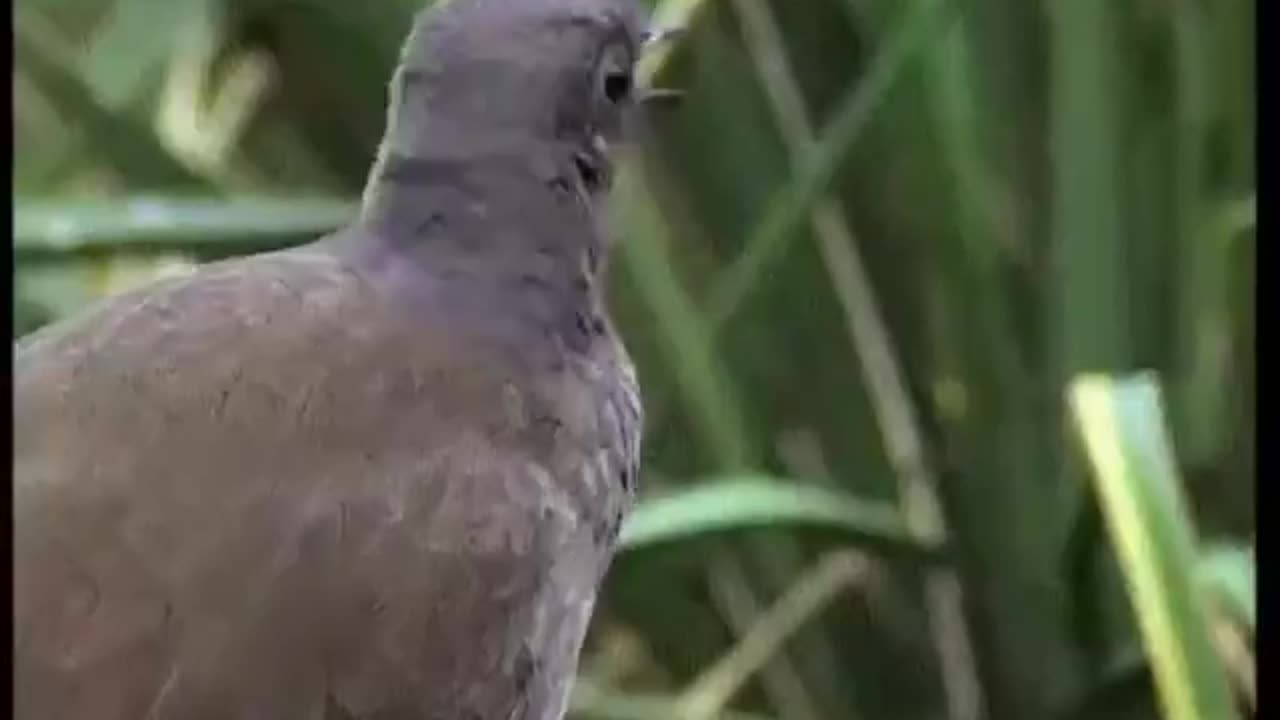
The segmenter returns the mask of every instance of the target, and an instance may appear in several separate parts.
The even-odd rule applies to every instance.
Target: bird
[[[637,489],[643,414],[635,368],[606,311],[605,283],[612,240],[605,217],[615,158],[647,96],[636,84],[636,63],[656,33],[633,0],[450,0],[417,13],[390,83],[386,128],[352,222],[309,244],[200,265],[194,272],[123,292],[17,341],[14,352],[14,718],[22,720],[557,720],[565,715],[589,619]]]

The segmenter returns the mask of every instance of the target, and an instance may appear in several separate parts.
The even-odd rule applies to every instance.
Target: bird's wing
[[[610,543],[601,541],[600,516],[618,516],[619,498],[605,486],[616,476],[617,438],[592,417],[591,389],[578,388],[582,417],[547,424],[537,419],[564,411],[565,402],[546,398],[430,324],[390,315],[375,288],[325,253],[294,251],[206,267],[194,275],[113,299],[77,320],[44,330],[19,345],[15,360],[15,718],[271,718],[362,717],[396,709],[417,718],[429,708],[451,717],[551,717],[563,700]]]

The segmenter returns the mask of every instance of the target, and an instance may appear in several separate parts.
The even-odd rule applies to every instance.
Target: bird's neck
[[[598,329],[603,321],[603,279],[607,248],[595,201],[585,195],[569,154],[562,163],[552,151],[538,155],[497,154],[462,158],[443,150],[407,157],[384,152],[373,169],[362,203],[359,224],[365,232],[357,233],[361,262],[420,277],[450,304],[470,304],[538,326],[568,326],[570,334],[578,334],[584,324]]]

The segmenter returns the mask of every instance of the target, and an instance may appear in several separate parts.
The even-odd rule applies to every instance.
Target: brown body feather
[[[462,328],[454,319],[407,311],[358,270],[324,250],[311,248],[207,267],[194,276],[116,299],[71,326],[53,328],[24,342],[16,358],[15,715],[20,718],[501,718],[559,717],[593,603],[629,495],[619,477],[634,470],[640,414],[629,364],[611,337],[601,336],[586,354],[543,364],[556,348],[514,347]]]
[[[307,247],[205,266],[193,274],[116,297],[21,342],[15,356],[15,717],[21,720],[560,720],[589,618],[636,481],[641,419],[633,369],[604,315],[602,283],[607,247],[597,219],[609,172],[602,148],[615,139],[632,102],[616,92],[618,73],[630,73],[641,34],[630,0],[525,0],[517,14],[490,0],[455,0],[420,18],[392,84],[388,131],[355,224]],[[480,42],[502,35],[510,45]]]

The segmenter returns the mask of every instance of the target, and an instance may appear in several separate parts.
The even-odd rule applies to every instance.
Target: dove
[[[644,15],[630,0],[451,0],[418,13],[390,83],[387,127],[351,225],[307,245],[218,262],[114,296],[18,341],[14,359],[14,717],[20,720],[299,720],[308,719],[557,720],[564,716],[592,609],[637,489],[643,417],[634,367],[611,323],[604,300],[610,238],[604,217],[616,153],[645,97],[634,68],[651,34]]]

